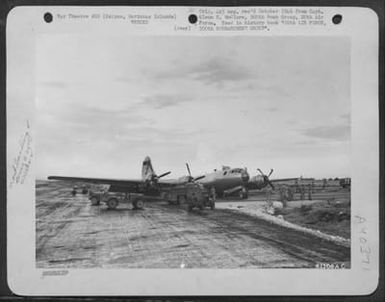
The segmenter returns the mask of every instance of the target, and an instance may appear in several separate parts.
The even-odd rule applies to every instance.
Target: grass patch
[[[276,209],[276,215],[282,215],[285,220],[299,225],[318,230],[328,234],[346,238],[350,238],[350,202],[335,202],[330,204],[326,203],[309,204],[307,205],[304,204],[299,207],[289,207],[280,209]]]

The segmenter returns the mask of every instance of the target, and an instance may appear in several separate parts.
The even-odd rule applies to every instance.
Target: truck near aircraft
[[[166,188],[162,195],[162,198],[167,201],[171,204],[180,205],[186,204],[189,211],[195,208],[202,210],[207,206],[213,210],[215,207],[215,202],[216,198],[215,191],[205,188],[201,183],[195,182],[186,182],[188,183],[181,184],[174,187]]]

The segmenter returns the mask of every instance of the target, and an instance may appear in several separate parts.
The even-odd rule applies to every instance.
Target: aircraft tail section
[[[142,167],[142,180],[145,181],[151,181],[155,175],[154,169],[153,169],[150,157],[148,156],[147,155],[143,162]]]

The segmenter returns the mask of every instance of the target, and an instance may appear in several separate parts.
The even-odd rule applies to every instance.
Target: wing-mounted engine
[[[186,163],[186,167],[188,172],[188,175],[183,177],[184,178],[180,178],[181,180],[183,179],[185,183],[186,182],[194,182],[205,177],[205,175],[200,176],[196,177],[192,177],[190,168],[188,163]]]
[[[144,160],[142,166],[142,174],[143,186],[143,190],[157,189],[157,184],[159,179],[170,174],[172,172],[170,171],[169,171],[158,176],[155,172],[152,166],[151,160],[149,156],[147,156]]]
[[[272,183],[269,178],[273,172],[273,169],[271,169],[269,174],[267,175],[263,173],[260,169],[257,169],[257,171],[261,174],[259,175],[253,176],[250,180],[248,184],[249,189],[261,189],[269,185],[273,190],[275,189],[274,185]]]

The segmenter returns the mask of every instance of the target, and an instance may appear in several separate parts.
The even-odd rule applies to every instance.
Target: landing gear
[[[248,197],[248,193],[247,189],[243,188],[240,192],[239,190],[239,197],[242,199],[247,199]]]
[[[115,209],[118,205],[119,203],[118,199],[113,197],[113,198],[108,199],[107,202],[107,207],[110,209]]]
[[[211,210],[214,210],[215,209],[216,193],[215,187],[211,187],[209,192],[209,196],[208,199],[210,202],[210,206]]]
[[[74,186],[73,190],[71,192],[72,196],[76,196],[77,192],[77,186]]]
[[[168,201],[169,199],[169,194],[167,192],[163,192],[160,194],[160,198],[163,200],[164,200]]]
[[[178,195],[177,202],[178,205],[186,203],[186,197],[184,195],[180,195],[179,197]]]
[[[288,188],[287,197],[288,201],[292,201],[294,198],[293,190],[290,188]]]

